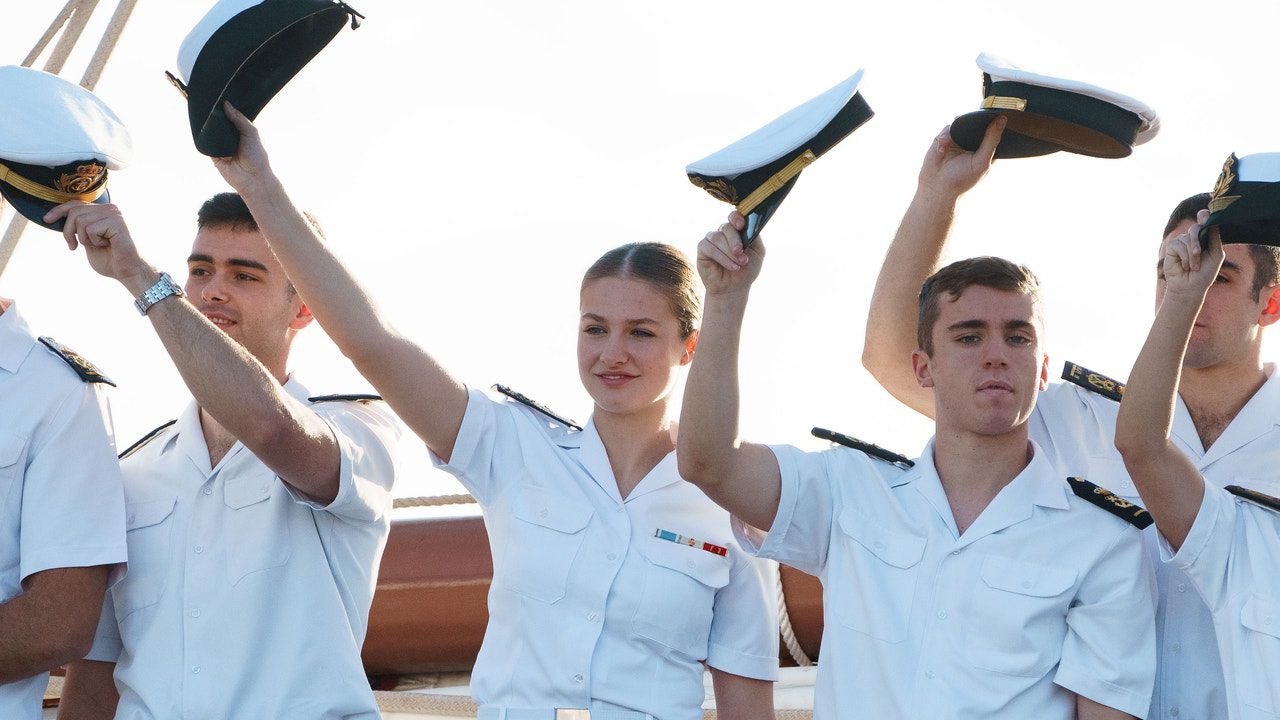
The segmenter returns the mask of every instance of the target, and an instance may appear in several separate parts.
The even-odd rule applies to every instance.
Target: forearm
[[[679,434],[678,458],[682,477],[711,493],[730,475],[733,453],[737,447],[739,410],[738,358],[742,324],[748,297],[744,294],[725,297],[707,295],[696,355],[687,380],[681,415],[682,430]]]
[[[82,657],[89,651],[105,592],[109,567],[100,567],[55,569],[33,575],[23,593],[0,605],[0,685],[34,676]]]
[[[1077,696],[1077,720],[1135,720],[1134,716],[1107,706],[1102,705],[1082,696]]]
[[[740,676],[711,668],[717,716],[737,720],[774,720],[776,716],[774,709],[774,682]]]
[[[101,662],[89,660],[79,660],[68,665],[57,716],[58,720],[110,720],[114,715],[118,704],[119,696],[113,680],[114,663]]]
[[[911,368],[910,357],[917,344],[916,335],[919,290],[926,279],[938,269],[947,237],[953,222],[957,196],[922,185],[914,197],[886,254],[869,307],[862,363],[885,389],[908,406],[932,417],[932,394],[919,387]]]
[[[1202,299],[1166,296],[1132,371],[1119,412],[1115,442],[1130,475],[1159,529],[1175,548],[1180,547],[1196,517],[1203,498],[1203,479],[1193,463],[1169,440],[1183,358]]]

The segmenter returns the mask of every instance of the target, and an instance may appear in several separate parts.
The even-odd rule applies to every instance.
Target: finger
[[[228,101],[224,101],[224,111],[226,115],[240,132],[245,135],[251,135],[256,132],[256,128],[248,118],[239,111]]]
[[[99,220],[90,222],[84,229],[84,235],[82,235],[82,241],[86,239],[95,247],[104,248],[111,246],[111,241],[115,234],[113,224],[111,218],[104,218]]]
[[[711,238],[710,234],[700,242],[698,248],[698,256],[712,261],[725,269],[732,271],[741,267],[715,243]]]
[[[722,253],[727,257],[731,258],[735,268],[742,266],[744,260],[735,249],[734,239],[730,236],[733,231],[730,226],[726,225],[719,230],[711,232],[707,235],[707,239]],[[738,245],[740,248],[740,240]]]
[[[992,163],[1005,127],[1008,121],[1006,116],[1000,115],[988,124],[982,141],[975,153],[977,157],[982,158],[987,166]]]
[[[740,231],[745,229],[747,223],[745,217],[735,209],[728,215],[728,221],[735,229]]]
[[[741,258],[743,247],[742,237],[737,227],[729,223],[721,225],[718,232],[722,234],[727,241],[727,245],[726,249],[732,254]]]
[[[1202,226],[1206,224],[1209,219],[1211,214],[1209,210],[1205,209],[1202,209],[1198,211],[1196,219],[1197,224]]]

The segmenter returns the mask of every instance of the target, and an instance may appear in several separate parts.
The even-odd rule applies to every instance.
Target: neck
[[[1183,368],[1179,386],[1179,394],[1187,408],[1204,448],[1209,448],[1268,379],[1258,353],[1242,362],[1223,363],[1201,368]]]
[[[940,482],[946,495],[959,533],[963,534],[1001,490],[1026,468],[1031,458],[1026,424],[1020,425],[1012,431],[999,435],[984,435],[950,429],[939,423],[934,441],[933,458]]]
[[[633,413],[621,414],[610,413],[597,407],[593,417],[593,422],[604,446],[621,495],[625,498],[654,467],[676,447],[671,432],[671,423],[667,417],[667,403],[664,399],[648,409]]]

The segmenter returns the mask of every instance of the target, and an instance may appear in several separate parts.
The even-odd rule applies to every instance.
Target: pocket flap
[[[839,524],[842,532],[889,565],[903,569],[911,567],[918,563],[922,558],[926,543],[924,538],[909,534],[892,531],[884,528],[852,508],[846,508],[839,517]]]
[[[1241,621],[1244,626],[1254,631],[1280,639],[1280,603],[1264,596],[1252,595],[1242,608]]]
[[[647,538],[642,551],[646,558],[652,563],[686,575],[711,588],[721,588],[729,583],[731,560],[726,556],[718,555],[702,549],[676,543],[658,538]]]
[[[226,505],[233,509],[240,509],[267,500],[271,496],[273,488],[276,482],[276,476],[269,471],[265,474],[236,478],[226,483],[224,487],[224,500]]]
[[[26,444],[26,439],[16,435],[5,433],[0,433],[0,468],[12,465],[18,461]]]
[[[592,508],[583,501],[539,487],[522,487],[513,501],[513,513],[519,519],[560,532],[568,534],[576,533],[585,528],[593,514]]]
[[[173,511],[176,505],[176,497],[164,498],[126,503],[126,530],[133,530],[158,524],[167,518]]]
[[[1054,597],[1074,586],[1078,573],[1070,569],[1049,566],[1001,557],[987,557],[983,562],[980,573],[983,582],[992,588],[1023,595],[1038,597]]]

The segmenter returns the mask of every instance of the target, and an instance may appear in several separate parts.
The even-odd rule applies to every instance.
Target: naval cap
[[[1280,246],[1280,153],[1271,152],[1237,156],[1233,153],[1226,161],[1217,181],[1209,204],[1210,216],[1204,227],[1218,227],[1222,243],[1243,243]]]
[[[107,189],[108,171],[122,169],[132,157],[132,143],[128,131],[114,112],[94,93],[59,76],[25,67],[0,66],[0,104],[5,108],[0,114],[0,193],[23,216],[44,227],[60,230],[63,223],[46,224],[42,217],[53,207],[70,200],[103,203],[111,201]]]
[[[198,150],[207,156],[220,157],[234,155],[238,147],[239,133],[223,111],[223,101],[229,101],[251,121],[283,87],[349,23],[355,28],[363,16],[344,3],[333,0],[219,0],[189,33],[178,51],[179,78],[167,73],[168,77],[186,97],[193,139]]]
[[[744,243],[749,243],[756,237],[793,186],[801,170],[814,161],[872,117],[873,112],[858,91],[864,71],[859,70],[836,86],[793,109],[758,130],[685,168],[691,182],[718,199],[733,204],[747,218],[747,227],[743,234]]]
[[[1083,82],[1033,73],[997,56],[981,53],[976,61],[983,73],[983,101],[980,110],[957,117],[951,125],[951,138],[968,151],[977,149],[990,122],[1000,115],[1007,117],[1007,124],[996,153],[997,158],[1031,157],[1062,151],[1103,158],[1118,158],[1130,155],[1134,146],[1147,142],[1157,134],[1160,124],[1156,111],[1137,99]]]

